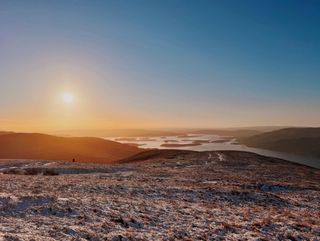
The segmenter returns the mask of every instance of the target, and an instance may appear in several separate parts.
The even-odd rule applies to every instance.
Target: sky
[[[320,126],[320,2],[315,0],[270,0],[266,1],[244,0],[240,1],[188,0],[116,0],[112,1],[102,0],[0,0],[0,130],[39,131],[70,129],[143,128],[206,128],[252,126]],[[67,94],[72,95],[72,101],[66,101],[63,97]]]

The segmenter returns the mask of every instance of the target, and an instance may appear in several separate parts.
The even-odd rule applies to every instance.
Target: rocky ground
[[[224,152],[152,151],[114,165],[103,165],[40,161],[21,161],[4,160],[0,162],[0,240],[10,241],[27,240],[111,240],[115,241],[128,240],[314,240],[320,240],[320,170],[250,153],[228,151]]]

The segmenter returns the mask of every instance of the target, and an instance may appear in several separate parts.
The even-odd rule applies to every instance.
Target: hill
[[[0,241],[55,240],[89,240],[93,241],[104,240],[118,241],[157,240],[226,240],[230,241],[247,240],[288,240],[295,241],[316,240],[319,235],[320,197],[320,170],[278,159],[246,152],[222,151],[196,152],[177,150],[150,150],[127,159],[123,163],[111,164],[100,164],[18,160],[0,160],[0,213],[1,217],[0,228]]]
[[[29,133],[31,134],[23,133],[14,133],[12,134],[8,134],[0,135],[0,159],[14,159],[59,160],[74,160],[81,162],[113,162],[141,152],[139,148],[111,141],[98,138],[86,137],[78,137],[72,138],[60,137],[42,134]]]
[[[118,129],[96,130],[86,130],[82,129],[84,130],[62,130],[49,133],[50,134],[62,136],[84,136],[105,137],[143,137],[164,136],[173,136],[178,135],[180,134],[173,131],[159,130],[132,129]]]
[[[0,131],[0,135],[10,134],[14,132],[4,131]]]
[[[205,129],[203,130],[198,130],[193,132],[193,133],[198,134],[207,134],[214,135],[227,136],[231,136],[237,138],[245,138],[251,136],[252,136],[263,133],[261,131],[250,129]]]
[[[286,128],[280,130],[269,132],[264,133],[250,137],[241,139],[241,143],[242,143],[248,146],[284,152],[309,156],[320,157],[320,128]]]

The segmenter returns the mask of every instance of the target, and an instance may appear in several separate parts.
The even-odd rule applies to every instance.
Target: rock
[[[123,235],[116,235],[118,236],[114,236],[111,240],[112,241],[128,241],[128,239],[127,238],[122,236]]]

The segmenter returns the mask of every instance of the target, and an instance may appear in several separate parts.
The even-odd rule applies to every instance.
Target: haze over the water
[[[43,131],[62,129],[96,128],[217,127],[273,125],[315,126],[320,124],[320,79],[320,13],[320,1],[248,1],[185,1],[181,0],[151,1],[89,1],[85,0],[55,1],[32,1],[0,0],[0,130]]]

